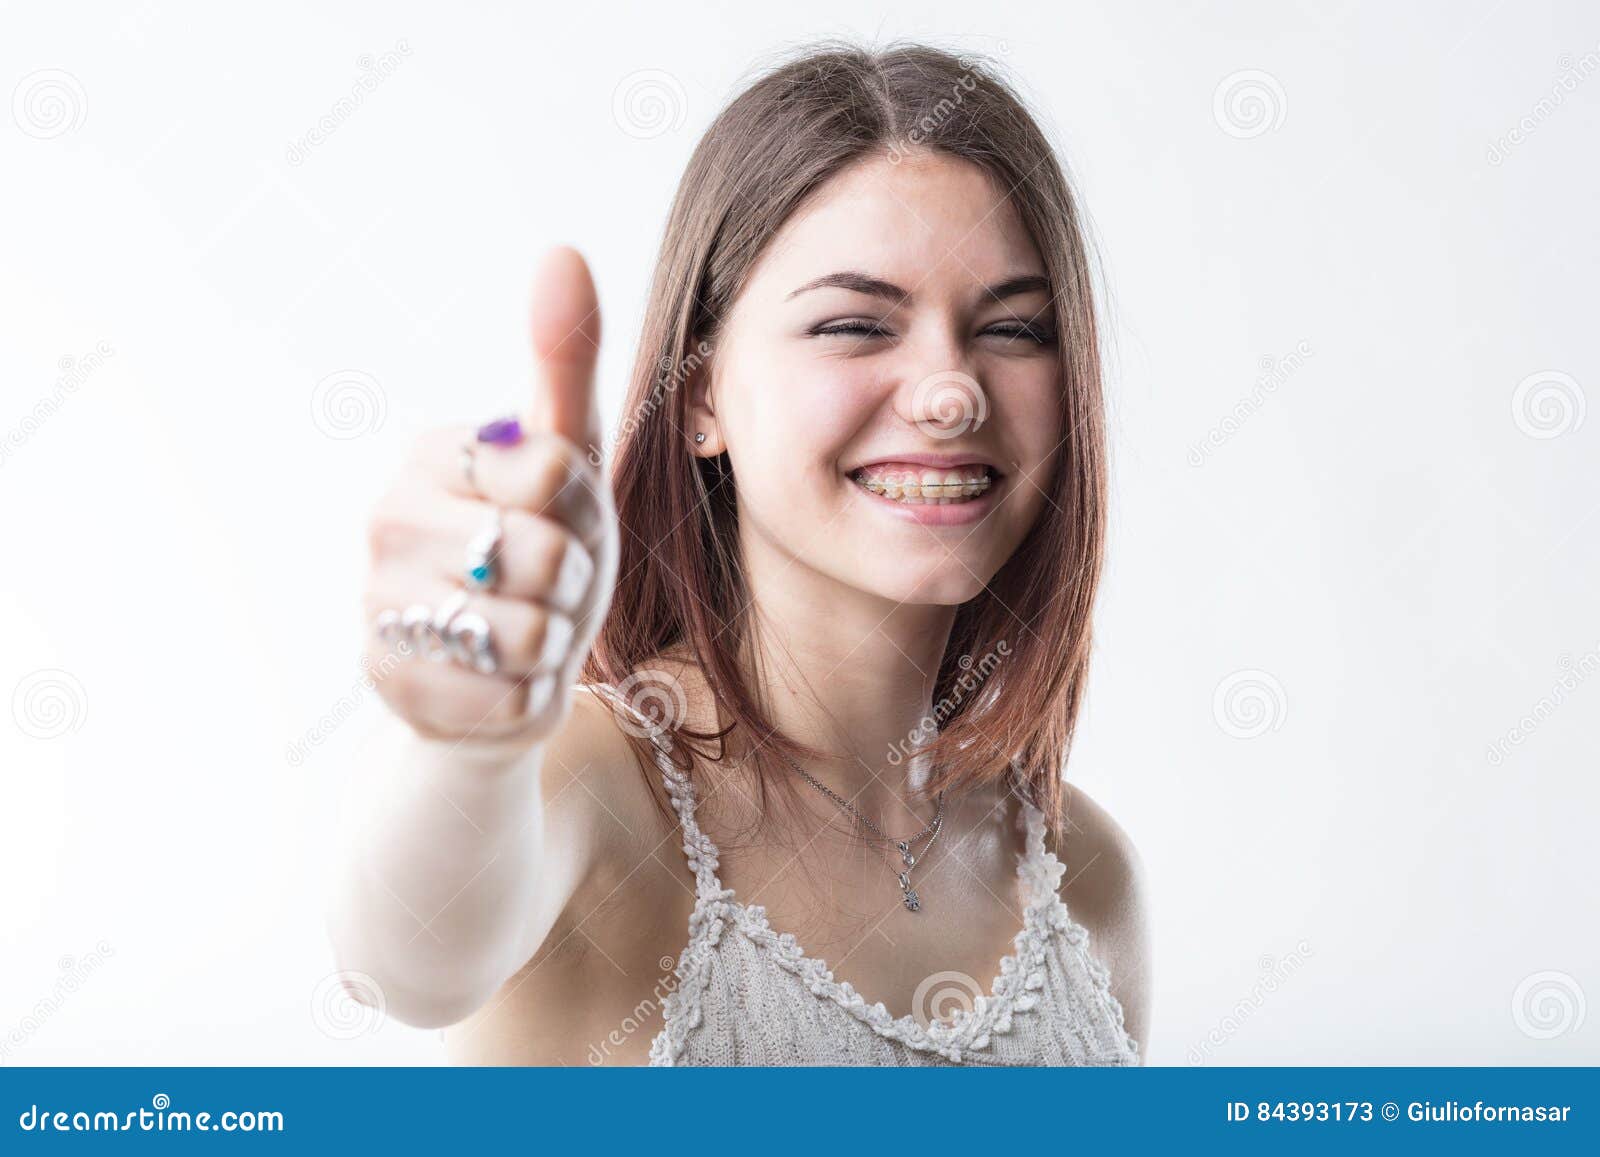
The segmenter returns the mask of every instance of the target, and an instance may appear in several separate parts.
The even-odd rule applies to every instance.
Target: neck
[[[907,752],[927,739],[935,682],[956,613],[953,606],[899,604],[844,586],[798,563],[750,574],[755,671],[750,671],[751,685],[762,688],[770,721],[787,736],[825,753],[824,758],[799,761],[807,772],[889,826],[901,829],[914,819],[906,804],[928,781],[928,760],[910,758]]]

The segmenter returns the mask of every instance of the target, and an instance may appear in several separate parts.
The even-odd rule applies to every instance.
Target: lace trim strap
[[[1043,812],[1025,798],[1020,798],[1016,822],[1019,829],[1025,833],[1025,848],[1019,859],[1019,872],[1024,884],[1024,903],[1028,908],[1048,907],[1059,900],[1059,891],[1066,866],[1046,847],[1047,826]]]
[[[605,682],[579,684],[622,708],[629,723],[623,726],[630,735],[651,740],[665,790],[678,817],[683,838],[683,850],[689,867],[695,875],[697,897],[703,899],[720,895],[723,890],[717,874],[719,851],[716,845],[700,828],[695,818],[696,794],[691,778],[675,765],[671,757],[673,746],[670,730],[636,708],[616,686]]]
[[[1027,905],[1041,912],[1047,924],[1061,937],[1062,950],[1075,950],[1083,962],[1097,996],[1114,1025],[1132,1062],[1139,1063],[1139,1043],[1126,1031],[1124,1010],[1112,991],[1110,972],[1090,949],[1088,931],[1073,919],[1060,895],[1061,881],[1067,866],[1045,844],[1047,826],[1043,812],[1023,799],[1017,820],[1019,828],[1026,832],[1026,849],[1019,858]]]

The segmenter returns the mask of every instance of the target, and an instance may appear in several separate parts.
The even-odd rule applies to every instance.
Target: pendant
[[[920,910],[920,901],[917,893],[911,886],[908,873],[899,873],[898,877],[903,893],[903,902],[908,910],[914,912]]]

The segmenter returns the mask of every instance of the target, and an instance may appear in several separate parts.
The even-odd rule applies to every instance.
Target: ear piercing
[[[706,440],[707,435],[703,432],[697,432],[694,437],[694,442],[698,445],[703,444]]]

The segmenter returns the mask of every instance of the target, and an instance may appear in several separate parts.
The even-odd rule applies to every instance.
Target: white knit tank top
[[[826,962],[809,957],[791,934],[774,931],[762,906],[743,904],[718,879],[719,850],[695,822],[695,785],[672,761],[670,734],[625,701],[610,684],[585,685],[621,706],[651,737],[664,784],[680,822],[684,851],[695,878],[696,899],[671,991],[664,1001],[664,1025],[649,1050],[651,1065],[793,1066],[812,1065],[930,1066],[947,1065],[1138,1065],[1138,1045],[1125,1031],[1121,1006],[1109,990],[1109,973],[1089,951],[1087,930],[1072,920],[1058,892],[1065,866],[1045,845],[1045,820],[1040,810],[1023,801],[1017,819],[1026,834],[1025,851],[1018,856],[1018,895],[1024,915],[1010,954],[1000,961],[988,995],[971,996],[971,979],[956,973],[928,979],[968,998],[948,1019],[929,1019],[928,1014],[892,1017],[881,1002],[869,1003],[847,982],[836,981]]]

